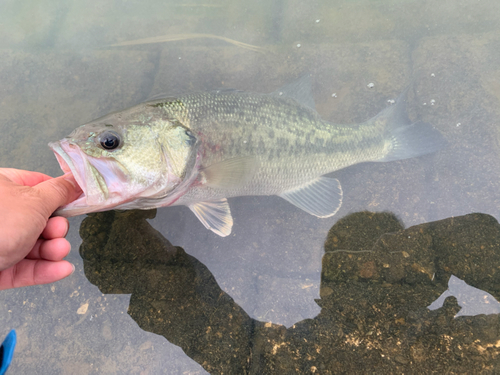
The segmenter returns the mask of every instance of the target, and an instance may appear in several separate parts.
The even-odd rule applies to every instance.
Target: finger
[[[34,186],[42,182],[52,179],[53,178],[42,173],[29,171],[10,168],[0,168],[0,175],[4,176],[10,180],[18,184],[26,186]]]
[[[48,240],[57,238],[61,238],[65,237],[69,229],[69,223],[67,219],[62,217],[51,217],[48,221],[46,226],[41,235],[42,238]]]
[[[72,274],[74,270],[74,266],[70,263],[66,261],[55,262],[43,260],[35,260],[23,259],[23,260],[10,268],[0,272],[0,290],[21,287],[51,283],[62,279]]]
[[[26,258],[34,260],[38,259],[54,261],[59,261],[68,255],[71,249],[71,244],[66,239],[62,238],[55,238],[57,239],[45,240],[41,239],[37,240],[35,245]]]
[[[35,186],[34,187],[44,199],[44,201],[47,212],[44,212],[48,218],[57,208],[69,203],[78,198],[83,193],[71,174],[67,174],[65,175],[47,180]]]

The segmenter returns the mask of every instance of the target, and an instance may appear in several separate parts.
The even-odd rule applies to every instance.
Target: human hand
[[[82,192],[70,174],[56,178],[40,173],[7,168],[0,168],[0,289],[6,289],[55,282],[70,275],[74,269],[74,265],[62,259],[69,254],[71,248],[70,244],[65,238],[69,228],[68,220],[61,217],[49,218],[57,208],[78,198]]]

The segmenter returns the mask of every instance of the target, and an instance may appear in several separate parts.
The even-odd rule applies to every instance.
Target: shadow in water
[[[206,267],[179,247],[175,247],[145,220],[154,217],[156,211],[131,211],[126,213],[110,212],[94,214],[85,219],[80,230],[83,241],[80,249],[88,279],[104,293],[131,293],[128,313],[142,329],[164,336],[170,342],[181,347],[185,353],[211,373],[364,373],[368,369],[382,373],[476,372],[496,368],[500,354],[498,302],[494,299],[500,295],[500,225],[493,217],[482,214],[472,214],[424,224],[405,229],[393,214],[364,212],[352,214],[338,221],[330,230],[326,241],[322,267],[320,297],[316,302],[323,309],[316,317],[298,322],[290,328],[253,319],[224,292]]]

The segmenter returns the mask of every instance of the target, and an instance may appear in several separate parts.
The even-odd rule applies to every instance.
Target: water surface
[[[77,266],[73,276],[54,284],[1,292],[0,313],[2,336],[15,327],[19,337],[11,373],[76,374],[324,373],[496,372],[500,341],[497,309],[474,310],[472,315],[458,314],[469,305],[499,298],[499,190],[500,4],[495,1],[264,1],[164,2],[118,1],[75,2],[45,1],[3,1],[0,8],[0,165],[60,175],[59,166],[46,144],[66,135],[77,126],[102,115],[134,105],[154,95],[230,88],[270,93],[307,71],[312,74],[315,105],[322,118],[339,123],[360,122],[374,116],[409,85],[409,117],[432,123],[450,141],[447,148],[436,154],[399,162],[362,164],[334,173],[344,188],[343,206],[333,218],[317,219],[277,197],[242,197],[229,200],[234,220],[232,235],[222,238],[205,229],[186,207],[161,208],[156,212],[123,214],[108,213],[72,218],[68,236],[73,249],[68,259]],[[452,275],[482,292],[456,293],[435,310],[427,308],[447,290]],[[163,36],[164,42],[113,47],[116,43]]]

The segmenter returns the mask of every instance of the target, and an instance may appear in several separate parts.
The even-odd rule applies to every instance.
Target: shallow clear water
[[[230,237],[222,238],[205,229],[186,207],[161,208],[155,213],[105,213],[71,219],[70,239],[73,249],[68,259],[77,266],[74,275],[55,284],[1,292],[0,297],[0,335],[15,327],[19,336],[11,373],[64,374],[337,373],[495,373],[499,365],[500,329],[496,299],[500,298],[499,154],[500,42],[500,4],[496,1],[348,1],[183,1],[179,2],[141,1],[3,1],[0,6],[0,165],[60,175],[59,165],[46,143],[66,136],[75,127],[107,113],[134,105],[156,94],[211,90],[224,87],[270,93],[307,71],[312,73],[315,105],[322,118],[338,123],[357,123],[374,116],[409,85],[409,117],[432,123],[449,141],[448,147],[436,154],[398,162],[360,164],[334,173],[344,188],[343,206],[333,218],[317,219],[277,197],[242,197],[229,200],[235,223]],[[161,36],[162,43],[113,44]],[[444,293],[444,304],[429,306]]]

